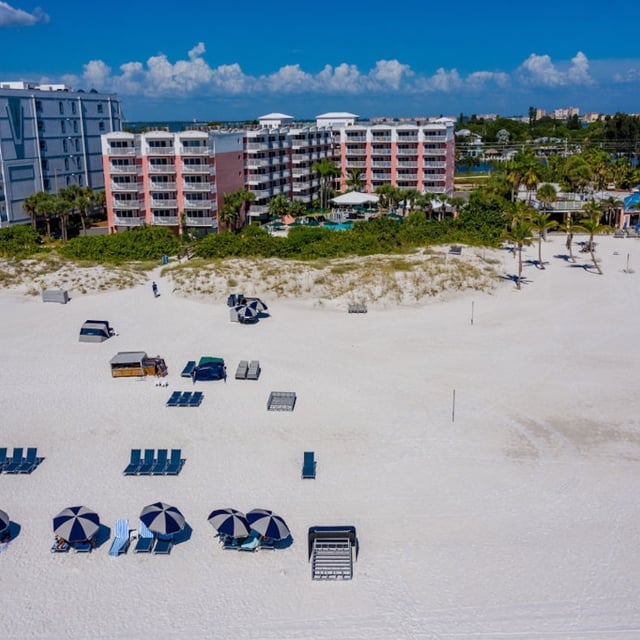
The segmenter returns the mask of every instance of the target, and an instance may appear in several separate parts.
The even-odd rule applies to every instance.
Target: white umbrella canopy
[[[100,526],[100,522],[98,514],[94,511],[84,506],[74,506],[63,510],[53,518],[53,525],[54,533],[68,542],[81,542],[92,539],[97,532]]]
[[[140,520],[146,525],[148,529],[154,533],[162,535],[171,535],[183,530],[185,526],[185,519],[181,512],[175,507],[162,502],[158,502],[146,506],[142,511],[140,515]]]
[[[342,194],[331,199],[334,204],[350,206],[361,205],[368,203],[379,203],[379,195],[368,193],[362,193],[353,191]]]

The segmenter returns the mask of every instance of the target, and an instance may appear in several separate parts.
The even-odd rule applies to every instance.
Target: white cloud
[[[85,65],[81,76],[65,76],[64,81],[71,86],[115,92],[123,96],[127,95],[180,98],[185,97],[218,98],[227,96],[280,94],[297,95],[313,94],[320,95],[410,94],[435,93],[453,95],[476,94],[480,91],[493,89],[516,88],[520,85],[531,87],[585,86],[594,83],[590,73],[590,63],[584,53],[579,52],[569,61],[555,65],[549,55],[531,54],[514,72],[478,70],[463,76],[457,69],[438,68],[433,75],[419,74],[408,65],[396,60],[378,60],[370,70],[361,70],[355,65],[344,62],[336,66],[326,65],[318,73],[310,73],[297,64],[286,65],[271,73],[258,76],[246,75],[238,63],[210,67],[204,57],[206,50],[204,43],[200,42],[187,52],[185,59],[172,62],[162,53],[151,57],[145,62],[131,61],[121,65],[115,74],[103,61],[95,60]]]
[[[39,22],[45,23],[49,23],[49,16],[41,10],[37,8],[31,13],[13,7],[6,2],[0,1],[0,28],[5,27],[28,26],[32,26]]]
[[[562,70],[553,63],[549,55],[543,55],[531,54],[528,59],[524,61],[517,71],[520,78],[525,84],[552,87],[563,86],[571,84],[578,85],[586,85],[594,83],[589,74],[589,62],[587,58],[581,51],[571,60],[566,72]]]

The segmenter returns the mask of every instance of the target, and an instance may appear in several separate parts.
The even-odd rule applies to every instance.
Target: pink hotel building
[[[454,120],[441,118],[411,123],[358,124],[356,115],[348,113],[328,113],[317,117],[315,125],[295,125],[291,116],[275,113],[260,118],[258,127],[244,130],[188,130],[180,132],[154,131],[138,134],[115,132],[103,135],[101,140],[109,232],[148,224],[168,226],[178,231],[183,226],[200,233],[217,232],[218,214],[225,194],[243,188],[253,192],[257,199],[249,207],[249,216],[257,221],[267,219],[269,199],[279,194],[311,204],[318,196],[320,181],[311,166],[324,158],[334,161],[340,169],[339,187],[345,192],[347,176],[355,170],[361,173],[368,193],[384,183],[425,192],[448,194],[453,193],[454,157]]]

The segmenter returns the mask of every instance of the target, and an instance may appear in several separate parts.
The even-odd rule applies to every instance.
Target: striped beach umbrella
[[[259,313],[256,309],[251,307],[246,304],[234,306],[234,310],[239,318],[245,320],[252,319],[256,317]]]
[[[292,534],[282,517],[273,513],[272,511],[264,509],[254,509],[246,514],[247,520],[251,528],[263,536],[275,540],[280,540],[288,537]]]
[[[244,513],[232,508],[226,508],[213,510],[208,518],[209,523],[221,534],[236,538],[248,537],[249,533],[249,524]]]
[[[256,298],[248,301],[245,304],[248,308],[253,309],[258,313],[266,311],[268,308],[266,304],[260,299]]]
[[[83,506],[73,506],[65,509],[53,518],[53,529],[55,534],[68,542],[80,542],[92,539],[97,532],[100,526],[100,522],[98,514],[94,511]]]
[[[161,502],[157,502],[144,507],[140,515],[140,519],[147,527],[151,532],[161,535],[170,535],[181,531],[185,526],[185,519],[181,512],[175,507]]]
[[[10,519],[7,513],[1,510],[0,511],[0,533],[4,532],[9,526],[10,522]]]

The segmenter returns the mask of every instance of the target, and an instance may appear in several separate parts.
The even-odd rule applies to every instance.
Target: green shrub
[[[22,257],[34,254],[41,249],[39,233],[30,226],[24,225],[15,225],[7,228],[0,229],[0,255],[6,257]]]

